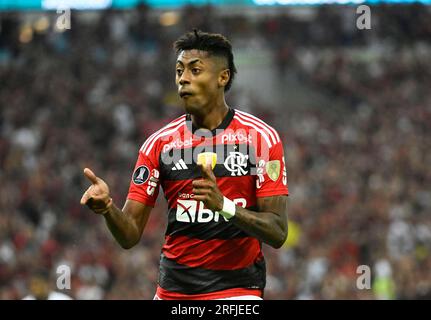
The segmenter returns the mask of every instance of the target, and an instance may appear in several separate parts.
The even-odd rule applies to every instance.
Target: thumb
[[[85,168],[84,171],[84,175],[94,184],[95,184],[99,181],[97,181],[97,177],[93,172],[93,171],[88,168]]]

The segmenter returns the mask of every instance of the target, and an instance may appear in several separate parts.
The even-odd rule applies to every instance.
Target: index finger
[[[211,164],[200,164],[199,166],[201,170],[203,178],[206,178],[211,180],[215,180],[215,177],[212,171],[212,167]]]
[[[97,182],[97,177],[93,172],[93,171],[88,168],[85,168],[84,171],[84,175],[94,184],[98,183]]]

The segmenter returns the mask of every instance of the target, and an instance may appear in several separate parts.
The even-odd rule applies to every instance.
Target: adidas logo
[[[173,168],[172,169],[173,171],[178,170],[183,170],[188,169],[188,168],[183,159],[180,159],[179,161],[175,163]]]

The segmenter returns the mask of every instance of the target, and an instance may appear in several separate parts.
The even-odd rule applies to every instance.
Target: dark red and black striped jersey
[[[266,277],[265,264],[260,241],[241,230],[218,213],[207,209],[202,202],[194,201],[192,191],[192,180],[201,178],[201,173],[197,163],[197,158],[200,153],[207,152],[213,153],[217,160],[213,170],[219,188],[223,195],[233,201],[239,206],[256,211],[257,198],[288,194],[287,178],[283,147],[278,132],[258,118],[236,109],[229,109],[228,113],[218,128],[211,131],[195,128],[189,115],[183,115],[156,132],[147,139],[140,149],[129,190],[128,199],[138,201],[150,206],[154,206],[161,185],[168,203],[167,226],[164,243],[161,254],[158,289],[157,293],[161,299],[176,298],[215,298],[263,291]]]

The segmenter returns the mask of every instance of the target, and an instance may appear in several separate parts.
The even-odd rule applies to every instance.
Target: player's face
[[[187,112],[193,114],[201,114],[212,108],[212,104],[217,103],[223,95],[224,88],[222,85],[220,76],[224,69],[220,58],[212,56],[207,51],[193,50],[185,50],[180,53],[177,59],[176,66],[176,83],[178,88],[178,92]]]

